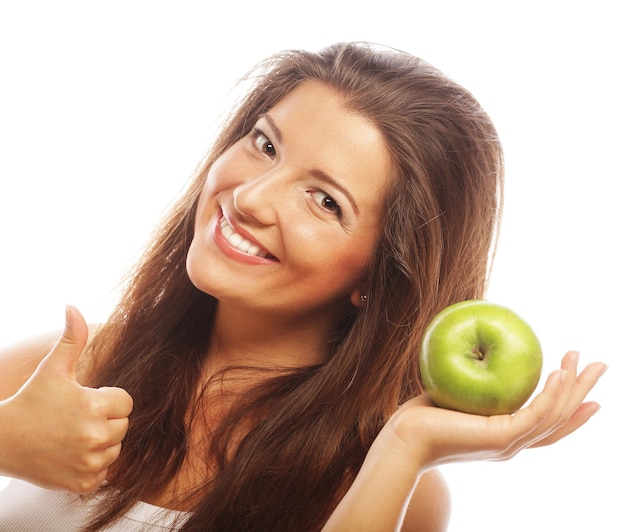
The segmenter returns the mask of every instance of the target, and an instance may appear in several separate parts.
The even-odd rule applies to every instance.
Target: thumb
[[[80,312],[74,306],[68,305],[66,308],[66,314],[65,327],[62,335],[43,362],[46,368],[52,369],[73,379],[76,379],[76,368],[78,360],[87,342],[88,336],[88,327],[84,318]]]

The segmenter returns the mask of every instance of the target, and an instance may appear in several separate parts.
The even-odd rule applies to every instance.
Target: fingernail
[[[69,328],[70,326],[71,328],[71,315],[70,306],[68,305],[66,305],[65,310],[65,326]]]

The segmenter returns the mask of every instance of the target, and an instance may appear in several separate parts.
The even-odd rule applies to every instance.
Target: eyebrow
[[[359,210],[357,205],[354,199],[347,189],[325,172],[323,170],[314,168],[309,172],[318,179],[327,183],[340,191],[348,200],[355,212],[359,215]]]
[[[283,143],[283,137],[282,133],[280,129],[276,124],[272,117],[269,114],[265,113],[261,115],[260,114],[259,119],[265,119],[268,123],[272,131],[273,137],[277,139],[279,143]]]
[[[359,209],[353,197],[348,190],[335,179],[327,173],[320,169],[314,168],[309,171],[313,176],[339,190],[348,200],[355,212],[359,215]],[[269,114],[265,113],[259,116],[259,119],[265,119],[269,125],[273,136],[280,143],[284,142],[282,132],[273,119]]]

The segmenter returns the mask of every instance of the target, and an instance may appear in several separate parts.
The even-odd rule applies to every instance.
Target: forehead
[[[320,169],[350,188],[360,199],[362,203],[369,203],[368,193],[377,195],[376,201],[380,203],[380,195],[387,190],[392,174],[392,158],[385,139],[378,127],[373,121],[349,109],[340,93],[322,82],[306,81],[282,98],[267,114],[272,123],[276,126],[279,136],[278,142],[279,154],[289,159],[300,159],[301,163]]]

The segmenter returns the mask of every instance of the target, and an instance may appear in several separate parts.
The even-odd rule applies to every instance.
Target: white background
[[[552,448],[528,451],[508,463],[455,465],[444,468],[454,497],[451,531],[609,531],[626,529],[622,511],[625,467],[619,429],[624,422],[624,400],[619,388],[624,380],[625,283],[624,148],[624,17],[618,13],[618,2],[487,2],[331,1],[217,2],[17,1],[0,3],[0,345],[63,324],[65,302],[77,304],[91,322],[106,316],[118,280],[141,248],[158,218],[188,179],[209,143],[234,83],[256,62],[279,50],[289,48],[316,49],[334,41],[369,40],[401,48],[429,60],[471,90],[484,105],[499,129],[507,156],[507,181],[504,224],[489,298],[514,308],[532,324],[544,344],[546,373],[557,366],[564,351],[580,348],[584,363],[601,358],[611,366],[593,395],[604,407],[585,429]]]

